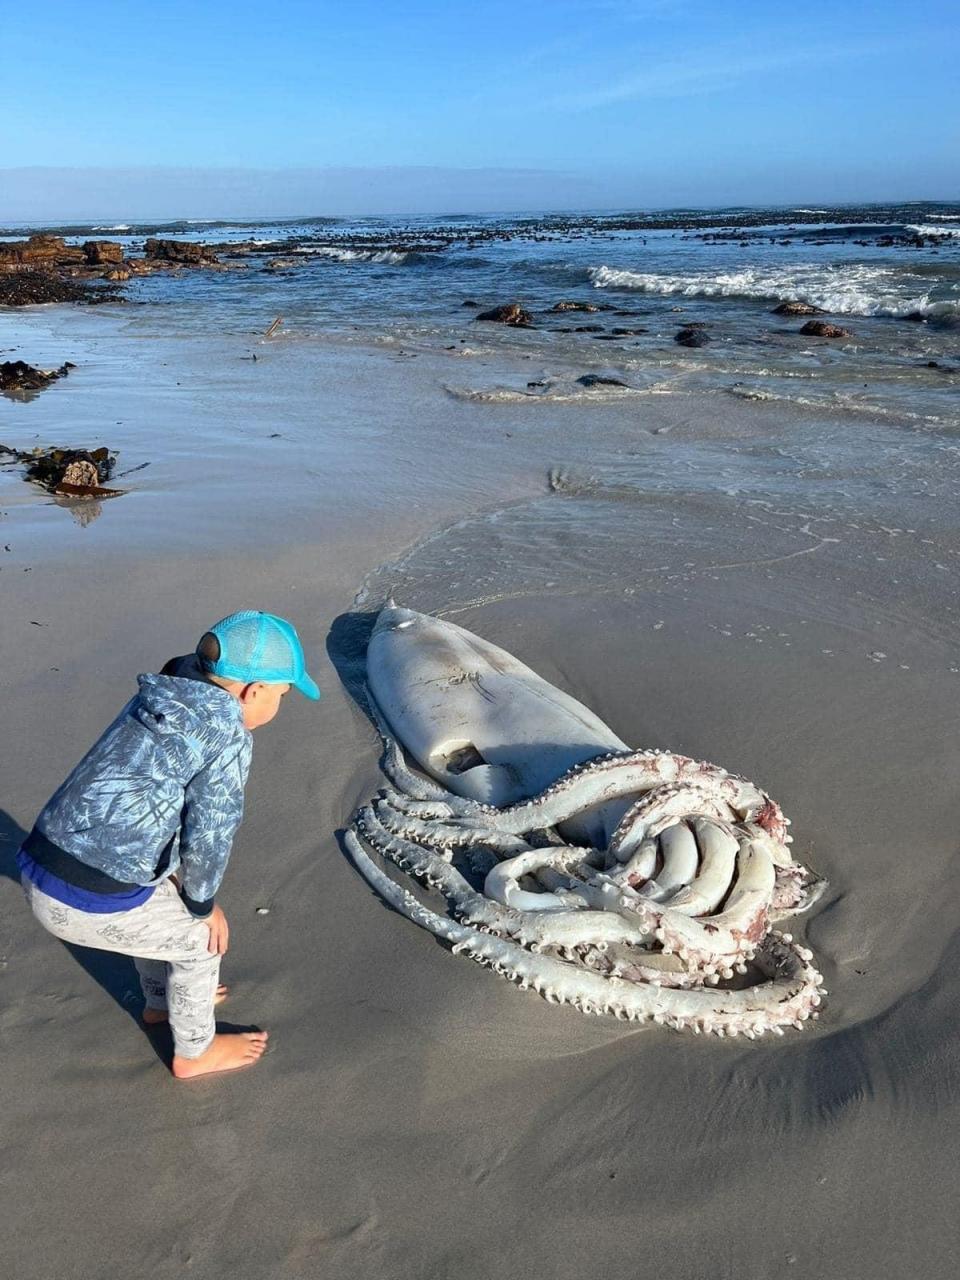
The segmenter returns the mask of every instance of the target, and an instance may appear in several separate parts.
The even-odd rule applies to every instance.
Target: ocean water
[[[222,270],[163,272],[125,286],[126,304],[72,312],[73,337],[102,330],[86,357],[47,308],[49,364],[71,352],[81,371],[7,417],[44,434],[75,424],[65,444],[107,443],[121,450],[137,495],[104,506],[106,532],[136,540],[168,536],[170,494],[183,506],[193,486],[193,524],[210,539],[245,539],[271,529],[321,541],[344,519],[397,529],[397,552],[367,566],[354,585],[358,608],[374,608],[391,592],[410,605],[455,616],[489,602],[571,596],[636,605],[637,619],[654,627],[667,599],[730,598],[729,617],[755,620],[734,630],[744,644],[763,644],[765,600],[789,615],[835,626],[858,654],[894,654],[898,627],[932,645],[941,668],[954,672],[954,635],[960,611],[960,204],[895,208],[679,211],[656,215],[388,220],[73,226],[62,230],[79,242],[93,235],[120,239],[135,253],[149,234],[224,244]],[[236,440],[284,495],[284,512],[237,524],[246,475],[229,469]],[[773,315],[776,304],[793,299],[820,307],[850,335],[830,341],[801,335],[804,318]],[[517,329],[476,321],[483,308],[516,299],[532,312],[534,327]],[[703,325],[711,343],[687,350],[673,338],[685,324]],[[5,501],[24,509],[28,496],[9,471]],[[211,499],[212,478],[239,501],[227,507]],[[591,304],[597,311],[554,311],[563,299]],[[723,628],[729,620],[712,605],[703,625]],[[100,397],[111,364],[117,384],[107,402]],[[146,407],[136,400],[138,382],[155,388]],[[823,661],[845,643],[826,642]]]
[[[462,349],[484,367],[451,382],[451,393],[474,399],[549,401],[585,395],[576,377],[597,368],[637,389],[666,395],[705,391],[751,400],[782,401],[910,423],[960,427],[956,395],[960,365],[960,204],[918,204],[857,209],[681,210],[650,214],[503,217],[460,215],[402,221],[318,219],[260,224],[191,221],[132,226],[121,222],[62,228],[76,242],[92,236],[117,238],[136,253],[147,234],[243,246],[221,271],[162,273],[126,285],[132,322],[146,331],[260,333],[276,316],[283,316],[282,336],[292,340],[329,336]],[[805,319],[772,315],[776,304],[796,299],[821,308],[851,336],[837,340],[810,339],[799,333]],[[536,328],[516,330],[474,321],[479,310],[515,299],[532,311]],[[498,378],[495,356],[519,353],[547,362],[544,379]],[[680,327],[701,324],[711,343],[697,350],[673,341]],[[555,303],[569,298],[603,307],[595,313],[553,312]]]

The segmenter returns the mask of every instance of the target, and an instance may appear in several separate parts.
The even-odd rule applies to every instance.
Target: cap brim
[[[321,694],[319,688],[316,683],[305,671],[301,678],[294,683],[294,687],[309,699],[315,701],[321,699]]]

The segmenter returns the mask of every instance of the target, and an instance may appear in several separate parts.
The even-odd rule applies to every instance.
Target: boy
[[[215,1033],[214,1007],[227,993],[218,983],[220,959],[227,949],[229,926],[215,899],[240,819],[252,746],[251,731],[272,721],[291,685],[314,701],[321,695],[306,670],[300,639],[290,622],[266,613],[245,610],[222,620],[201,638],[194,655],[170,660],[159,675],[139,675],[139,691],[45,806],[18,854],[23,886],[33,913],[43,926],[63,941],[134,956],[145,1000],[144,1021],[153,1024],[169,1018],[174,1041],[173,1074],[178,1080],[254,1064],[266,1048],[267,1032]]]

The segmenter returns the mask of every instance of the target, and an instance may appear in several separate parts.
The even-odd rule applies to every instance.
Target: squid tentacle
[[[763,986],[738,990],[685,990],[633,983],[574,967],[550,956],[532,954],[514,942],[437,915],[388,877],[365,852],[355,834],[348,831],[345,842],[358,870],[383,899],[421,926],[452,943],[455,951],[462,951],[524,987],[531,987],[550,1000],[572,1004],[586,1012],[611,1014],[632,1021],[650,1021],[679,1030],[709,1031],[721,1036],[743,1034],[751,1038],[769,1031],[781,1032],[785,1023],[800,1026],[806,1019],[817,1016],[821,977],[786,936],[771,935],[757,961],[769,979]]]
[[[392,785],[359,811],[345,840],[358,869],[378,892],[405,914],[480,962],[547,997],[592,1012],[719,1034],[755,1036],[814,1018],[824,992],[810,952],[769,928],[771,919],[806,909],[824,886],[786,849],[788,821],[774,801],[753,784],[713,765],[661,751],[610,753],[577,766],[535,797],[501,809],[462,798],[414,772],[374,709],[384,743],[383,768]],[[585,810],[635,796],[604,851],[567,845],[554,829]],[[451,916],[441,916],[387,876],[365,851],[360,840],[447,898]],[[452,862],[457,849],[471,860],[501,858],[486,873],[483,892],[475,889]],[[731,990],[718,984],[746,971],[751,961],[765,980]]]

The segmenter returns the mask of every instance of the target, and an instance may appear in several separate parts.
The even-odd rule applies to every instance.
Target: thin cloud
[[[555,96],[547,104],[551,110],[582,111],[629,101],[650,98],[679,97],[714,92],[731,87],[749,77],[793,68],[862,58],[890,51],[893,47],[891,42],[867,44],[859,42],[845,46],[821,46],[745,55],[738,49],[731,49],[720,55],[715,52],[668,60],[585,92]],[[903,51],[903,42],[898,42],[896,48]]]

